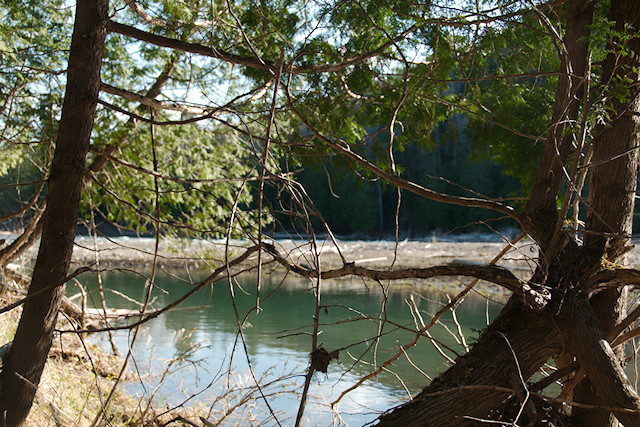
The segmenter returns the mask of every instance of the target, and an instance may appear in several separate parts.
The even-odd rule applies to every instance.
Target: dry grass
[[[114,356],[91,344],[78,334],[56,334],[39,386],[31,411],[26,422],[26,426],[49,427],[87,427],[92,426],[114,384],[123,362],[121,358]],[[200,414],[207,414],[208,409],[195,404],[187,408],[176,408],[158,416],[152,411],[140,411],[149,403],[117,391],[102,418],[94,425],[99,426],[121,427],[191,425],[197,425],[187,420],[200,421]],[[22,309],[18,308],[0,315],[0,346],[13,340]],[[71,324],[59,314],[58,329],[69,331]],[[13,296],[2,295],[0,299],[0,305],[4,306],[14,300]]]
[[[73,426],[90,426],[95,416],[102,407],[101,403],[112,386],[119,366],[120,360],[88,344],[84,344],[78,335],[66,334],[55,338],[36,396],[32,409],[25,425],[42,427]],[[108,414],[109,426],[129,426],[136,425],[126,408],[137,407],[135,400],[121,394],[117,394]],[[22,311],[18,308],[0,315],[0,345],[10,342],[13,338]],[[13,300],[13,296],[5,295],[0,298],[3,305]]]

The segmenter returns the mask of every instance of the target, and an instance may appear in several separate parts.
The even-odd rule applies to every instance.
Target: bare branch
[[[122,97],[129,100],[138,102],[144,105],[165,110],[170,110],[190,114],[197,114],[199,115],[208,114],[212,109],[205,109],[200,107],[172,102],[161,101],[151,98],[123,89],[115,87],[103,82],[100,89],[104,92]]]
[[[634,284],[640,284],[640,270],[632,268],[618,267],[613,267],[613,264],[611,267],[601,270],[590,278],[587,283],[586,288],[590,289],[597,284],[604,283],[613,283],[619,286]]]
[[[156,311],[146,313],[146,315],[133,324],[108,328],[96,329],[89,331],[61,331],[64,332],[100,332],[118,330],[125,330],[132,329],[155,318],[179,305],[204,287],[209,285],[218,279],[221,274],[227,271],[228,268],[235,266],[243,262],[259,249],[259,246],[253,246],[245,250],[245,252],[234,259],[217,268],[205,279],[197,283],[187,292],[182,296],[166,306]]]
[[[163,26],[167,26],[167,21],[155,18],[154,18],[145,11],[144,8],[137,3],[133,0],[125,0],[128,7],[133,11],[145,22],[150,25]]]
[[[425,268],[411,268],[395,270],[378,270],[358,266],[353,262],[346,264],[341,268],[319,272],[318,270],[312,270],[290,262],[281,256],[271,244],[264,247],[273,257],[280,264],[288,270],[307,278],[315,278],[319,276],[323,279],[333,279],[348,276],[356,276],[363,277],[378,281],[408,279],[408,278],[425,279],[443,276],[465,276],[487,281],[499,285],[524,298],[531,306],[540,309],[545,306],[550,297],[548,291],[542,288],[534,289],[528,284],[515,276],[512,272],[505,268],[493,265],[450,264]]]

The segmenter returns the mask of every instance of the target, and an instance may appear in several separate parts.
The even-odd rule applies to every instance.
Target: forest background
[[[410,111],[402,119],[408,127],[415,126],[422,137],[410,144],[399,145],[396,157],[405,178],[420,185],[457,195],[469,194],[468,189],[489,197],[521,197],[527,193],[535,176],[536,160],[541,154],[543,146],[511,134],[504,128],[492,124],[491,119],[505,126],[524,124],[531,135],[541,132],[549,113],[554,76],[519,77],[519,83],[528,87],[527,91],[515,92],[507,98],[503,87],[488,95],[494,103],[500,95],[501,108],[488,117],[455,106],[454,101],[468,96],[471,84],[460,81],[460,70],[451,69],[448,77],[436,85],[445,103],[436,107],[424,123],[413,124]],[[297,150],[295,164],[295,175],[331,229],[343,235],[376,236],[393,236],[398,225],[403,236],[423,237],[434,232],[491,232],[478,222],[498,217],[489,211],[452,205],[442,205],[411,193],[406,193],[396,216],[397,195],[393,185],[363,172],[359,174],[356,166],[343,157],[331,154],[311,155]],[[12,17],[5,25],[5,48],[21,51],[13,23],[28,22],[23,35],[24,49],[44,49],[21,58],[34,64],[23,64],[24,88],[28,88],[31,101],[24,111],[12,111],[10,117],[14,126],[31,121],[30,115],[50,114],[62,97],[63,81],[57,77],[58,72],[36,73],[37,68],[65,64],[65,44],[69,29],[56,23],[73,10],[61,3],[36,7],[30,17],[15,9],[6,12]],[[42,188],[27,183],[38,181],[42,175],[44,151],[31,148],[31,159],[13,151],[6,152],[0,178],[0,217],[8,219],[1,225],[8,230],[25,227],[34,211],[24,208],[25,202],[42,196]],[[363,136],[371,158],[379,162],[386,161],[384,149],[390,139],[381,115],[367,115],[366,109],[352,106],[341,109],[346,114],[339,125],[348,132],[342,136],[349,141]],[[110,56],[119,55],[110,73],[124,73],[123,77],[142,82],[150,73],[131,67],[144,67],[127,58],[138,48],[127,48],[125,42],[112,40]],[[102,227],[108,234],[147,231],[133,215],[110,214],[98,205]],[[37,138],[51,138],[56,126],[52,116],[38,118],[47,124],[38,130]],[[197,128],[163,136],[172,139],[171,148],[180,152],[179,139],[188,138],[187,133],[198,132]],[[165,203],[169,213],[184,211],[183,198],[168,198]],[[293,231],[286,217],[273,208],[272,212],[278,219],[275,231]],[[474,66],[474,73],[493,73],[499,65],[490,59],[483,67]],[[228,90],[245,82],[246,76],[228,76],[232,79],[222,86]],[[205,173],[194,154],[188,152],[191,162],[181,166]],[[268,188],[265,195],[271,206],[277,206],[277,192]],[[367,77],[353,72],[351,84],[365,85]],[[500,229],[514,228],[517,224],[507,219],[496,227]],[[83,208],[85,221],[90,218],[90,209],[86,204]],[[113,129],[99,138],[117,138]],[[203,208],[193,201],[192,210],[199,211]],[[5,90],[16,90],[9,82],[5,82]],[[136,186],[132,181],[127,183],[132,193]],[[154,49],[145,56],[160,55]],[[186,8],[181,12],[176,9],[171,13],[189,13]],[[48,16],[55,10],[58,16]],[[489,88],[488,81],[480,85]],[[103,124],[105,129],[114,125]],[[12,79],[16,75],[4,74]]]

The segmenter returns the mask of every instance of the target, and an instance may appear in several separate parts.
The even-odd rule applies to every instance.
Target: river
[[[255,312],[256,282],[254,275],[239,276],[231,288],[228,282],[222,281],[197,293],[177,308],[145,324],[133,349],[133,363],[129,364],[130,380],[123,386],[126,392],[144,398],[154,395],[155,409],[160,412],[167,406],[195,404],[215,422],[237,405],[220,425],[234,425],[238,420],[255,425],[277,425],[271,414],[272,410],[282,425],[292,425],[297,411],[310,349],[315,299],[312,282],[266,276],[263,280],[259,313]],[[303,426],[330,425],[336,420],[349,425],[362,425],[375,419],[381,411],[405,401],[428,383],[430,378],[447,367],[447,362],[425,338],[375,379],[369,380],[345,396],[333,410],[327,405],[377,366],[398,352],[398,346],[409,343],[415,335],[403,328],[414,329],[419,319],[410,310],[411,295],[425,323],[447,302],[446,295],[423,292],[418,286],[404,285],[396,289],[384,289],[378,284],[365,284],[359,278],[350,281],[324,282],[321,291],[320,334],[318,342],[329,352],[340,348],[339,362],[331,361],[326,374],[317,371],[312,381]],[[501,308],[500,304],[471,296],[456,310],[457,324],[449,313],[430,332],[445,354],[452,358],[465,351],[457,326],[469,345],[487,323],[495,317]],[[145,279],[137,274],[109,273],[103,275],[108,307],[134,309],[135,304],[118,294],[124,294],[139,301],[143,299]],[[151,307],[162,307],[188,291],[197,277],[187,280],[163,273],[156,280]],[[127,330],[114,333],[114,340],[122,355],[129,349],[131,335]],[[89,305],[100,306],[94,278],[85,276],[82,280],[90,291]],[[385,318],[380,341],[374,340],[380,327],[379,317]],[[99,340],[104,349],[109,349],[104,333]],[[254,387],[257,379],[263,386],[261,391]],[[242,322],[243,338],[237,333]]]

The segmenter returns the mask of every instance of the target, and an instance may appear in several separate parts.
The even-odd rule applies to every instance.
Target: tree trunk
[[[566,132],[568,123],[575,122],[580,106],[580,76],[585,73],[587,53],[586,39],[594,5],[588,0],[574,0],[570,2],[564,45],[566,50],[562,63],[567,75],[559,80],[553,114],[553,122],[537,177],[525,213],[525,229],[540,246],[541,265],[531,281],[543,284],[552,291],[552,300],[546,309],[538,312],[522,306],[512,299],[470,352],[457,360],[455,365],[441,375],[415,399],[380,417],[380,425],[421,425],[454,426],[478,423],[479,418],[513,422],[523,404],[517,423],[521,425],[542,420],[546,414],[533,406],[531,398],[525,403],[526,381],[550,358],[567,353],[576,357],[586,372],[587,378],[575,393],[579,402],[640,411],[640,399],[626,377],[618,359],[602,333],[612,328],[620,320],[623,292],[619,287],[601,292],[588,301],[585,297],[591,291],[585,287],[590,273],[604,266],[603,260],[615,262],[620,248],[630,234],[638,159],[639,128],[637,90],[638,74],[629,74],[640,67],[640,40],[636,38],[628,46],[632,53],[622,61],[610,55],[605,64],[604,77],[632,79],[631,91],[624,103],[612,99],[614,120],[597,130],[595,141],[591,185],[584,247],[558,233],[557,197],[565,174],[566,163],[573,145],[572,135]],[[627,427],[640,425],[638,413],[618,410],[587,411],[574,408],[572,422],[576,425],[601,426],[614,421],[613,415]],[[640,9],[632,2],[613,0],[612,17],[621,31],[627,24],[640,29]],[[518,390],[510,396],[506,389]],[[514,370],[517,358],[518,370]]]
[[[574,142],[574,134],[566,130],[576,123],[585,87],[583,79],[587,70],[588,47],[586,41],[590,34],[590,27],[593,17],[593,3],[589,0],[571,0],[567,14],[566,30],[562,45],[561,64],[561,71],[566,74],[559,77],[552,113],[550,130],[547,135],[545,147],[536,178],[525,209],[525,220],[529,233],[540,246],[542,257],[553,256],[549,251],[557,220],[557,197],[565,176],[564,169]]]
[[[7,426],[17,426],[23,423],[31,407],[50,347],[57,314],[64,291],[64,279],[67,274],[72,253],[77,223],[78,207],[82,191],[84,170],[100,84],[100,72],[108,21],[108,0],[84,0],[77,3],[76,14],[67,73],[67,87],[50,175],[46,210],[44,214],[42,237],[28,295],[13,343],[1,375],[2,386],[0,398],[0,421]]]
[[[617,246],[627,241],[632,232],[632,220],[636,187],[636,172],[638,168],[638,152],[637,147],[640,142],[640,122],[636,114],[640,111],[637,88],[631,88],[630,100],[620,101],[603,87],[615,120],[608,126],[597,126],[594,138],[589,201],[589,209],[585,226],[592,233],[585,236],[583,252],[587,255],[583,257],[589,265],[601,261],[594,257],[606,252],[607,246]],[[624,316],[626,305],[626,293],[621,288],[610,288],[592,297],[590,301],[604,334],[608,333]],[[618,57],[609,53],[604,65],[602,80],[604,84],[622,76],[637,82],[639,76],[632,74],[632,67],[639,65],[640,39],[634,38],[628,42],[628,48],[637,55],[626,57]],[[624,31],[624,24],[630,24],[636,29],[640,28],[640,9],[632,2],[613,0],[611,7],[611,18],[616,22],[615,31]],[[573,422],[577,425],[586,426],[598,426],[615,425],[612,414],[605,410],[597,411],[575,408],[572,413]],[[574,399],[580,402],[595,405],[602,404],[602,398],[595,393],[591,381],[587,378],[580,383],[576,389]],[[622,361],[624,354],[622,346],[618,351],[618,357]]]
[[[438,377],[419,395],[410,402],[379,418],[379,426],[449,426],[454,427],[479,424],[477,419],[501,420],[508,414],[510,406],[518,408],[523,404],[531,408],[530,402],[525,402],[526,389],[520,378],[527,379],[554,355],[562,351],[563,343],[549,315],[526,308],[513,297],[500,315],[481,336],[470,352],[457,359],[456,364]],[[535,419],[536,415],[532,410],[526,410],[521,419]],[[498,388],[515,389],[520,393],[513,395]]]
[[[618,359],[604,337],[595,314],[587,300],[579,295],[574,298],[573,293],[566,293],[562,299],[557,301],[554,311],[559,312],[559,316],[554,316],[562,331],[568,350],[574,354],[584,369],[592,387],[596,393],[597,398],[594,403],[613,408],[622,408],[636,410],[640,409],[640,399],[627,378]],[[626,413],[621,411],[614,414],[627,427],[640,426],[640,415]],[[601,426],[611,422],[610,416],[602,411],[597,411],[596,416],[599,420]],[[587,424],[577,424],[573,421],[573,425],[595,425],[588,418],[584,418]]]

